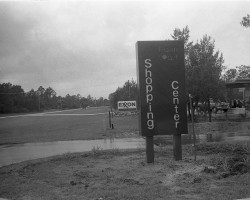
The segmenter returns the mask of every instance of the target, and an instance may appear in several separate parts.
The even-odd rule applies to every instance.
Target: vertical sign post
[[[186,98],[185,79],[184,56],[184,45],[183,41],[139,41],[136,43],[137,53],[137,66],[138,92],[139,96],[138,100],[139,116],[139,128],[141,136],[146,136],[146,143],[147,163],[155,162],[154,161],[153,136],[158,135],[173,135],[174,143],[174,156],[175,160],[182,160],[181,138],[181,134],[187,134],[187,121]]]

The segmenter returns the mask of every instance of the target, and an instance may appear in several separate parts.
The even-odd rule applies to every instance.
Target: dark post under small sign
[[[145,159],[147,159],[147,163],[153,163],[154,161],[154,149],[153,136],[146,136],[146,154],[147,158]]]
[[[182,160],[182,148],[181,139],[181,135],[179,134],[174,134],[173,137],[173,147],[174,157],[176,161],[181,160]]]
[[[187,134],[187,121],[186,98],[185,79],[184,56],[184,45],[183,41],[138,41],[136,45],[137,51],[137,82],[139,98],[138,97],[139,119],[139,128],[141,136],[146,136],[146,143],[147,163],[154,162],[153,136],[158,135],[173,135],[174,143],[174,156],[176,161],[182,159],[181,138],[181,134]]]

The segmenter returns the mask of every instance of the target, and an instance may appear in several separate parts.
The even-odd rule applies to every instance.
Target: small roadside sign
[[[134,110],[138,109],[136,107],[136,101],[118,101],[117,104],[118,110],[122,111],[123,110]]]

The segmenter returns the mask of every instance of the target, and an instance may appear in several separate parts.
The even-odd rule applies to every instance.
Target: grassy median
[[[108,137],[133,137],[138,136],[138,116],[129,116],[112,118],[112,124],[114,124],[115,129],[110,129],[109,125],[108,110],[105,106],[99,108],[93,108],[59,112],[42,115],[27,115],[16,117],[4,118],[0,119],[0,144],[34,143],[39,142],[64,141],[73,140],[79,140],[100,139]]]

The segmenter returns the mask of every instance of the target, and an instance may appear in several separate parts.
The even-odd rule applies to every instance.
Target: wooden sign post
[[[176,161],[182,159],[181,140],[181,134],[187,134],[187,121],[186,98],[185,79],[184,56],[184,45],[183,41],[139,41],[136,43],[137,53],[137,82],[139,94],[138,102],[139,114],[139,128],[141,136],[146,136],[146,143],[147,163],[155,162],[154,161],[153,136],[158,135],[173,135],[174,143],[174,156]]]

